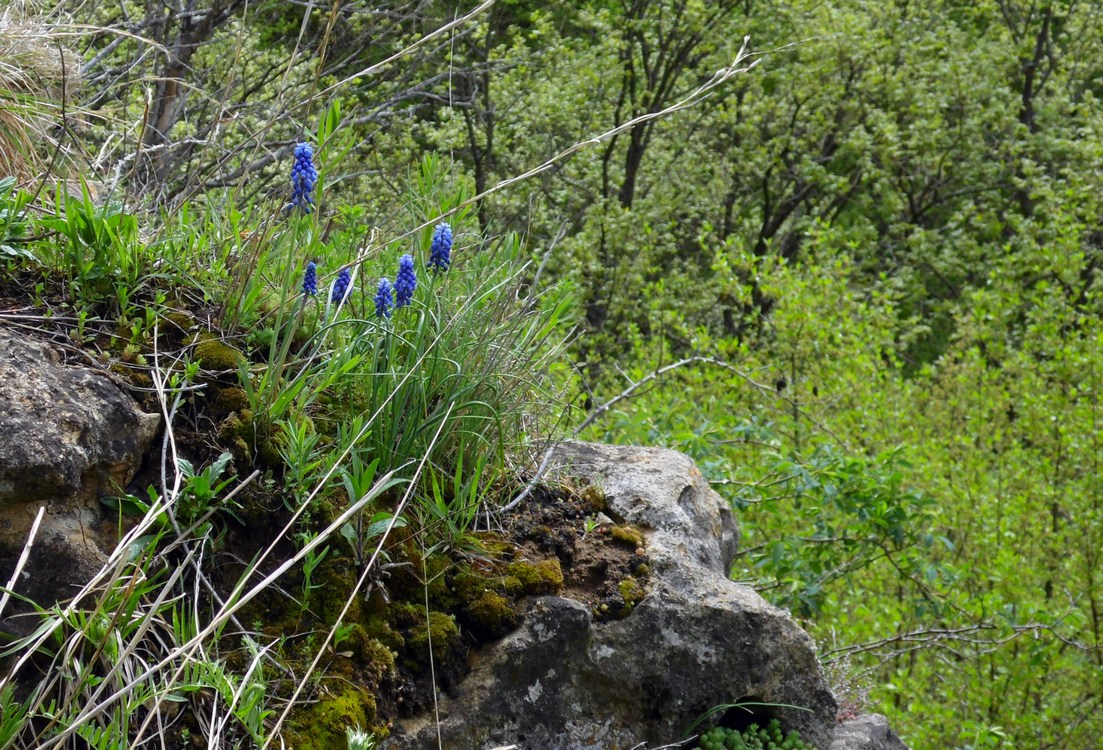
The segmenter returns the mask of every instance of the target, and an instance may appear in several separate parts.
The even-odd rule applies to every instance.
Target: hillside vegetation
[[[123,372],[159,371],[146,385],[174,412],[206,414],[189,389],[198,383],[242,401],[217,413],[222,443],[239,481],[258,468],[279,479],[301,521],[294,546],[309,565],[318,537],[343,510],[366,511],[349,540],[364,562],[396,525],[424,551],[471,551],[483,511],[506,505],[538,467],[547,439],[564,435],[685,450],[736,510],[744,541],[733,575],[792,612],[818,640],[847,711],[880,710],[913,748],[1094,748],[1103,732],[1103,321],[1103,5],[1075,0],[804,1],[684,0],[312,3],[177,0],[96,5],[64,2],[46,15],[8,9],[0,19],[0,169],[0,273],[7,299],[18,297]],[[397,270],[404,253],[417,260],[418,288],[396,310]],[[161,338],[173,314],[209,328],[211,338]],[[317,179],[292,191],[288,174],[309,143]],[[258,717],[247,734],[266,738],[278,711]],[[319,495],[345,503],[328,516],[305,499]],[[440,260],[442,223],[449,225],[449,263]],[[210,496],[177,524],[203,520]],[[312,260],[318,294],[302,278]]]

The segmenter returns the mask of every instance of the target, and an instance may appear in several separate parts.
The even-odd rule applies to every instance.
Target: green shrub
[[[777,719],[773,719],[762,729],[756,724],[752,724],[746,729],[742,731],[721,727],[716,727],[701,735],[697,746],[703,750],[814,750],[811,746],[802,741],[798,732],[792,731],[783,736],[780,723]]]

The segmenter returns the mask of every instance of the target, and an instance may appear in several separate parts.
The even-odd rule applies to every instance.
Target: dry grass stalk
[[[79,83],[80,67],[78,57],[61,43],[58,28],[48,17],[34,14],[34,9],[26,4],[14,4],[0,12],[0,176],[13,175],[22,181],[28,180],[44,169],[47,154],[58,145],[53,133],[56,124]]]

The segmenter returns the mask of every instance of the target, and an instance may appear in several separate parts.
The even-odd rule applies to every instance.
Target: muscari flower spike
[[[443,222],[436,227],[431,243],[428,267],[441,271],[447,271],[450,266],[453,241],[453,235],[451,226],[447,222]]]
[[[316,263],[312,261],[306,265],[303,279],[302,290],[307,296],[314,296],[318,294],[317,283]]]
[[[310,145],[306,143],[299,143],[294,150],[294,162],[291,173],[292,193],[292,199],[287,208],[299,207],[306,213],[310,213],[314,203],[312,193],[318,178],[318,172],[313,163],[313,151]]]
[[[393,285],[395,300],[395,308],[399,309],[411,303],[417,283],[413,257],[409,254],[403,254],[399,261],[399,269]]]
[[[331,295],[331,303],[342,303],[348,296],[351,279],[351,269],[345,268],[340,271],[336,280],[335,280]]]
[[[392,287],[388,279],[381,278],[378,285],[377,293],[375,297],[376,313],[379,318],[389,318],[391,314],[391,308],[393,304]]]

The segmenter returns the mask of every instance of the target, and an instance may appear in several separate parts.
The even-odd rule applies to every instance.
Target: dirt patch
[[[642,532],[629,526],[619,525],[606,515],[604,499],[593,487],[577,493],[566,488],[549,488],[537,492],[508,518],[507,536],[517,547],[519,556],[533,561],[557,559],[563,571],[562,595],[587,604],[597,620],[608,620],[626,616],[646,592],[648,561]]]

